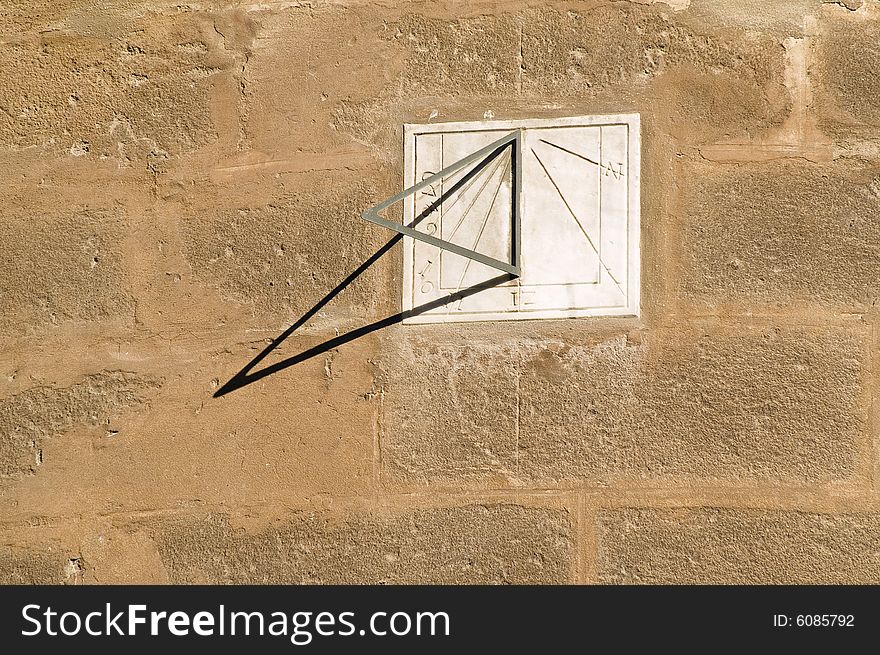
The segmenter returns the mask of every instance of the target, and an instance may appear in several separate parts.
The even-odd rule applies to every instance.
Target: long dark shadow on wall
[[[405,319],[457,301],[513,279],[512,275],[506,273],[403,312],[398,313],[335,337],[298,354],[253,372],[254,368],[298,329],[306,323],[343,290],[404,238],[398,233],[350,274],[299,319],[277,337],[262,351],[214,393],[213,397],[220,397],[280,371],[300,363],[373,332],[401,322]],[[411,222],[410,226],[415,227],[431,214],[447,199],[478,174],[504,151],[510,144],[505,144],[492,152],[446,191]]]

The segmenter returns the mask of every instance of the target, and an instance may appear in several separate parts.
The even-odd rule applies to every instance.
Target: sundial
[[[640,126],[638,114],[627,114],[510,121],[459,122],[404,126],[404,191],[365,212],[364,218],[404,234],[403,304],[405,323],[533,319],[593,316],[639,316]],[[395,205],[403,206],[399,220],[381,215]]]

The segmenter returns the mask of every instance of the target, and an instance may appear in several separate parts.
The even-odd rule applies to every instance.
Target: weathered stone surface
[[[701,479],[796,480],[819,482],[850,479],[857,471],[859,446],[867,427],[862,395],[865,349],[863,335],[834,330],[814,333],[771,329],[726,333],[672,331],[641,344],[616,341],[589,348],[544,350],[527,359],[520,387],[519,461],[521,470],[536,479],[601,478],[618,475]]]
[[[393,479],[428,480],[440,475],[465,479],[477,477],[512,475],[516,467],[517,375],[515,352],[484,344],[475,344],[458,349],[421,342],[412,343],[402,339],[399,351],[380,363],[385,389],[381,424],[386,474]]]
[[[388,29],[374,13],[328,6],[305,11],[272,13],[259,16],[261,40],[249,55],[243,75],[243,88],[247,101],[242,108],[243,142],[272,161],[287,160],[296,168],[311,157],[318,169],[329,168],[358,167],[357,146],[347,131],[327,128],[332,124],[339,126],[355,120],[356,105],[373,100],[398,76],[401,57],[382,36],[389,37]],[[364,128],[385,130],[397,128],[387,116]],[[308,66],[290,65],[298,61],[308,61]]]
[[[0,332],[19,334],[25,330],[71,320],[98,320],[108,318],[131,318],[135,306],[122,264],[121,240],[123,232],[119,220],[108,211],[85,211],[26,220],[3,212],[0,218],[0,241],[3,245],[4,257],[2,288],[0,295]]]
[[[133,19],[141,17],[151,9],[163,5],[170,7],[172,3],[162,0],[114,0],[110,2],[99,0],[6,0],[0,8],[0,34],[7,34],[12,37],[19,38],[29,32],[52,31],[69,31],[83,34],[98,35],[117,33]]]
[[[358,58],[383,61],[383,70],[364,70],[354,61],[347,69],[358,73],[358,87],[336,101],[332,109],[332,122],[338,131],[363,143],[383,146],[383,157],[388,147],[399,148],[399,124],[412,121],[416,114],[425,120],[442,112],[449,121],[448,110],[451,106],[480,106],[479,115],[484,115],[486,99],[517,98],[521,86],[520,57],[521,17],[511,13],[464,17],[438,17],[415,14],[376,16],[364,11],[358,32],[364,31],[362,37],[349,42],[355,47]],[[336,78],[337,72],[322,62],[321,71]],[[340,88],[348,88],[351,78],[343,73]],[[346,57],[353,58],[355,54],[347,48]],[[338,94],[330,90],[328,98]]]
[[[391,359],[387,370],[393,373],[385,393],[382,446],[386,472],[394,481],[460,483],[470,478],[487,479],[492,475],[528,483],[604,482],[635,477],[716,480],[768,480],[824,482],[849,479],[857,474],[860,447],[867,427],[862,388],[867,336],[843,330],[793,331],[767,328],[728,332],[715,330],[659,333],[643,340],[619,338],[589,346],[561,342],[513,346],[501,344],[432,347],[421,344],[403,352],[401,363]],[[463,382],[468,390],[455,389]]]
[[[368,338],[340,350],[332,350],[217,399],[210,395],[227,377],[210,378],[219,367],[210,367],[167,383],[152,409],[138,414],[139,421],[122,432],[124,438],[94,459],[94,474],[83,478],[93,494],[129,507],[159,507],[174,503],[175,498],[199,498],[220,505],[283,503],[316,496],[368,495],[372,485],[375,401],[371,401],[371,371],[367,361],[374,351],[374,345]],[[279,362],[323,341],[317,338],[292,338],[260,366]],[[236,357],[223,359],[226,376],[239,369],[266,344],[261,343],[259,349],[240,349]],[[158,471],[162,472],[165,487],[146,499],[138,492]],[[136,473],[119,466],[119,460],[145,463]],[[111,479],[115,485],[109,495],[102,487]]]
[[[59,552],[54,553],[27,549],[3,547],[0,551],[0,584],[6,585],[59,584],[79,582],[82,574],[82,563],[77,559],[71,559],[63,557],[63,553]]]
[[[66,388],[36,387],[0,401],[0,477],[34,472],[43,460],[41,447],[44,440],[83,425],[94,426],[109,420],[110,416],[142,402],[148,390],[156,387],[158,383],[131,374],[116,372],[106,372],[88,376],[78,383]]]
[[[368,183],[324,177],[306,191],[291,193],[261,206],[218,211],[198,204],[182,221],[185,255],[195,274],[203,284],[217,288],[223,297],[251,306],[259,312],[297,318],[308,310],[369,258],[393,233],[380,230],[361,219],[361,213],[378,201],[379,191]],[[334,301],[329,311],[336,311],[343,306],[367,309],[386,298],[376,296],[375,285],[379,277],[378,266],[371,266]]]
[[[515,93],[520,76],[520,21],[513,15],[484,16],[454,20],[430,19],[411,13],[394,25],[390,38],[404,47],[408,54],[404,76],[403,93],[500,95]]]
[[[880,287],[880,223],[875,219],[880,211],[880,165],[844,161],[834,165],[782,162],[728,166],[683,165],[678,177],[684,188],[685,225],[682,246],[684,261],[683,292],[688,297],[714,304],[735,301],[765,304],[815,302],[846,307],[871,307],[876,301]]]
[[[249,132],[253,130],[255,142],[266,145],[268,138],[259,139],[259,131],[266,131],[267,109],[302,106],[303,113],[313,117],[313,121],[299,121],[281,129],[281,135],[295,130],[299,139],[309,145],[320,139],[351,143],[352,137],[361,143],[384,146],[380,156],[389,159],[386,147],[399,148],[399,130],[401,122],[412,122],[415,105],[426,120],[433,108],[485,98],[515,97],[519,90],[520,26],[519,17],[510,13],[469,17],[437,17],[391,10],[378,13],[368,10],[345,11],[324,9],[306,17],[284,20],[285,53],[295,57],[306,48],[302,44],[324,44],[338,29],[352,36],[343,43],[333,42],[323,47],[307,46],[311,64],[306,76],[292,72],[296,87],[279,86],[275,72],[268,74],[264,66],[272,64],[270,53],[255,55],[252,77],[265,96],[249,115]],[[339,135],[314,129],[323,124],[327,110],[329,118]],[[319,104],[302,105],[303,94],[316,98]]]
[[[758,82],[765,82],[779,67],[766,57],[765,49],[772,41],[761,38],[749,52],[746,48],[747,37],[722,37],[699,33],[669,11],[620,3],[603,5],[588,11],[537,10],[526,15],[523,43],[524,86],[528,89],[544,89],[551,88],[592,93],[612,85],[643,82],[671,67],[689,65],[701,71],[727,71]]]
[[[729,71],[705,71],[689,64],[679,66],[663,75],[657,82],[657,92],[661,109],[659,113],[659,123],[663,130],[684,142],[710,143],[720,140],[742,138],[756,131],[780,124],[784,114],[781,108],[785,105],[784,101],[771,99],[771,95],[778,100],[781,89],[776,89],[777,94],[769,93],[764,86]]]
[[[216,136],[207,101],[212,77],[231,68],[236,56],[224,50],[224,39],[214,28],[211,18],[193,14],[176,16],[154,16],[140,23],[140,29],[105,38],[49,33],[34,39],[5,43],[0,55],[0,149],[42,148],[60,155],[114,159],[122,166],[145,161],[152,169],[161,169],[168,158],[187,152],[212,141]]]
[[[0,582],[563,582],[596,575],[604,581],[878,581],[876,536],[876,478],[876,372],[880,194],[877,2],[678,0],[429,3],[122,0],[0,0],[0,523]],[[365,208],[400,189],[402,124],[487,118],[510,119],[625,112],[642,114],[642,315],[638,318],[393,327],[326,350],[224,396],[212,396],[231,376],[392,237],[359,218]],[[261,363],[269,367],[397,311],[400,299],[400,249],[395,247]],[[835,515],[790,510],[831,495]],[[722,496],[729,509],[657,510],[658,503],[701,507]],[[580,525],[566,510],[584,502]]]
[[[661,82],[660,94],[667,108],[660,115],[662,122],[679,137],[692,138],[695,127],[704,139],[737,134],[778,123],[784,118],[785,103],[779,93],[778,83],[783,69],[782,49],[772,39],[738,31],[720,33],[694,27],[667,10],[619,3],[604,5],[585,11],[538,10],[525,13],[522,49],[522,84],[524,93],[589,96],[611,89],[626,96],[641,92],[654,77]]]
[[[824,6],[833,5],[840,11],[845,7],[853,11],[862,6],[864,0],[843,0],[831,4],[825,0],[786,0],[782,2],[766,3],[761,0],[742,0],[732,3],[727,0],[686,0],[690,14],[694,14],[712,23],[741,25],[754,30],[777,33],[781,36],[790,35],[801,38],[805,35],[807,19],[820,14]]]
[[[487,107],[510,107],[527,115],[566,103],[582,104],[586,99],[606,113],[636,108],[653,115],[665,131],[687,141],[710,141],[728,136],[741,138],[782,123],[788,105],[783,85],[784,49],[776,39],[740,28],[712,29],[662,8],[618,3],[574,10],[539,9],[455,19],[425,18],[411,14],[378,29],[380,35],[398,46],[404,55],[399,74],[375,98],[342,99],[334,109],[335,126],[362,141],[390,145],[393,134],[380,124],[390,116],[409,121],[432,108],[443,114],[480,116]],[[372,86],[379,78],[373,75],[366,77]]]
[[[602,511],[599,517],[598,575],[601,582],[619,584],[878,584],[880,580],[880,548],[877,537],[880,532],[880,515],[874,513],[818,514],[806,512],[707,508],[664,510],[634,508]]]
[[[876,73],[880,64],[880,18],[868,19],[860,17],[849,19],[836,18],[827,20],[817,41],[813,79],[822,128],[841,138],[846,138],[848,130],[876,132],[880,116],[880,79]]]
[[[254,381],[218,399],[212,393],[267,345],[263,339],[239,345],[240,333],[230,330],[208,337],[203,333],[160,341],[152,346],[141,342],[121,345],[118,352],[140,370],[147,368],[162,377],[162,389],[141,394],[148,401],[130,411],[93,409],[98,425],[83,423],[65,437],[43,440],[43,463],[34,477],[0,486],[0,516],[22,523],[34,515],[54,517],[75,515],[85,507],[122,516],[130,512],[148,512],[194,504],[235,508],[260,505],[287,506],[317,498],[366,497],[374,493],[375,424],[378,401],[368,360],[375,356],[375,340],[367,337]],[[321,334],[293,336],[256,368],[278,363],[326,340]],[[80,409],[55,408],[39,395],[18,421],[47,411],[77,415]],[[104,391],[106,401],[119,400],[125,388]],[[60,357],[42,364],[51,370],[67,366]],[[0,367],[0,384],[7,381]],[[97,404],[101,396],[87,396]],[[205,355],[206,348],[218,349]]]
[[[569,517],[564,511],[508,505],[492,505],[418,510],[390,517],[351,517],[339,523],[316,514],[297,514],[291,519],[254,534],[232,528],[226,516],[212,515],[203,519],[168,522],[154,528],[156,544],[170,580],[175,583],[307,583],[320,584],[387,583],[456,584],[479,583],[566,583],[573,576],[573,535]]]

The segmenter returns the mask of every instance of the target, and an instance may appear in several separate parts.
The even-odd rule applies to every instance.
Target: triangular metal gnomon
[[[522,130],[517,130],[457,161],[413,186],[408,188],[365,211],[361,216],[366,220],[424,242],[518,277],[520,273],[521,227],[520,220],[522,156]],[[507,148],[511,148],[512,198],[511,262],[506,262],[416,230],[415,226],[440,207],[441,203],[452,195],[473,175],[493,161]],[[475,168],[446,191],[408,225],[400,224],[381,217],[378,213],[475,162],[479,162]]]

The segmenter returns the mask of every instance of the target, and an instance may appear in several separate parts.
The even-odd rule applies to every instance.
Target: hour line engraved
[[[533,148],[531,148],[531,152],[535,157],[549,180],[566,207],[568,211],[574,219],[590,245],[596,254],[601,265],[621,292],[626,296],[626,293],[609,268],[602,259],[601,255],[587,232],[565,198],[555,181],[542,161]]]
[[[494,206],[505,180],[510,167],[510,162],[507,162],[500,178],[498,186],[495,191],[491,202],[478,234],[471,250],[476,250],[478,246],[492,213]],[[470,265],[473,260],[468,259],[453,296],[460,291]],[[459,299],[457,310],[461,310],[461,303],[463,299]]]
[[[603,164],[583,155],[543,139],[539,139],[540,142],[560,150],[590,163],[598,167],[604,171],[606,177],[610,174],[614,175],[615,179],[621,179],[624,175],[622,162],[617,163],[618,169],[619,170],[615,171],[613,165],[609,163]]]
[[[457,203],[483,175],[483,171],[479,173],[467,181],[467,182],[458,192],[447,207],[443,207],[439,205],[436,206],[431,213],[435,213],[439,208],[448,213]],[[428,171],[422,175],[422,180],[426,179],[426,175],[435,174]],[[436,230],[436,226],[434,223],[430,223],[426,226],[434,225],[434,229]],[[498,162],[493,163],[496,167],[501,164]],[[431,185],[432,190],[434,185]],[[441,190],[442,188],[442,181],[441,183]]]
[[[485,179],[470,204],[463,213],[449,237],[451,239],[462,224],[470,211],[498,170],[504,158],[499,158],[489,170],[488,174],[482,171],[470,179],[456,195],[448,207],[444,208],[438,206],[434,211],[438,209],[448,213],[481,177]],[[434,288],[433,282],[425,279],[425,275],[431,266],[433,262],[429,259],[427,264],[418,275],[423,281],[420,287],[420,293],[425,294],[430,293]],[[436,224],[432,222],[425,225],[428,233],[433,235],[437,230]],[[457,309],[461,310],[461,303],[463,299],[459,299]],[[503,184],[504,177],[503,173],[500,184]],[[424,173],[421,179],[425,179]]]
[[[475,204],[482,194],[486,187],[495,175],[499,168],[504,158],[500,158],[494,165],[494,167],[486,177],[482,185],[474,196],[470,204],[460,217],[457,223],[447,238],[447,240],[451,240],[463,223],[469,212]],[[447,214],[452,207],[445,210]],[[502,184],[504,177],[502,173]]]

